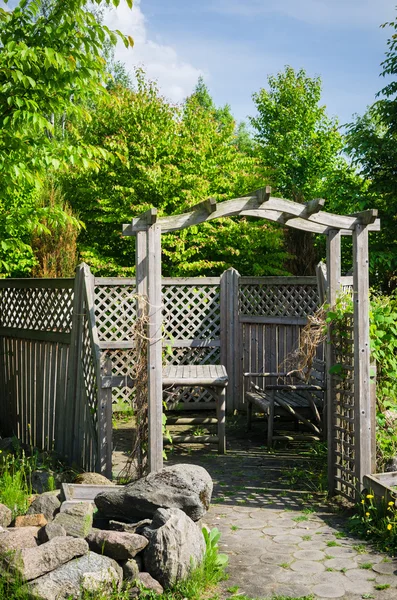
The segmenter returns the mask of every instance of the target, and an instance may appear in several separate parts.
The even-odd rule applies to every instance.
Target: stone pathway
[[[372,599],[381,600],[397,600],[397,561],[373,550],[363,541],[352,537],[345,531],[346,517],[325,501],[324,495],[315,492],[313,482],[308,474],[312,469],[311,461],[296,450],[270,453],[259,444],[254,432],[249,439],[242,429],[229,431],[227,456],[219,456],[214,447],[191,449],[181,447],[169,457],[169,463],[190,462],[201,465],[209,471],[214,481],[213,503],[205,519],[206,524],[221,531],[220,550],[229,555],[228,580],[221,584],[221,599],[237,599],[240,594],[256,599],[280,597],[294,598],[312,597],[316,600],[339,598],[346,600]],[[115,465],[123,465],[123,456],[115,454]]]

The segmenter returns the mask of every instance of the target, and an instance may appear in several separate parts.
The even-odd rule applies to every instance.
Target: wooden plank
[[[102,388],[99,389],[98,406],[98,435],[100,438],[100,447],[98,453],[100,457],[100,472],[109,479],[112,479],[112,388]],[[112,376],[112,361],[108,358],[103,365],[102,372],[104,376]]]
[[[335,427],[334,408],[335,404],[334,385],[334,380],[332,375],[329,371],[334,363],[334,353],[331,334],[328,328],[326,351],[327,379],[327,388],[326,403],[324,413],[325,435],[327,436],[328,456],[328,492],[331,497],[335,492],[335,459],[334,455],[335,449],[335,435],[334,431]],[[340,287],[341,267],[341,238],[340,233],[336,230],[332,230],[327,237],[327,274],[328,292],[327,301],[330,306],[334,306],[337,294]]]
[[[70,333],[57,332],[51,331],[41,331],[30,329],[17,328],[5,327],[0,327],[0,336],[7,337],[12,337],[20,339],[33,340],[38,340],[40,341],[51,342],[70,343],[71,335]]]
[[[220,321],[221,319],[220,331],[221,364],[225,367],[229,377],[229,385],[226,394],[226,410],[231,413],[238,408],[238,370],[239,356],[237,351],[238,345],[238,332],[239,328],[238,315],[238,299],[239,273],[234,269],[228,269],[222,276],[220,282]]]
[[[122,233],[124,236],[128,236],[135,235],[139,231],[145,231],[151,226],[155,224],[158,218],[158,213],[157,208],[152,207],[145,212],[139,216],[133,219],[131,224],[127,224],[122,226]]]
[[[41,289],[45,288],[52,289],[73,289],[74,283],[74,278],[56,278],[52,279],[44,278],[14,278],[10,279],[0,279],[0,289]]]
[[[211,443],[218,443],[219,441],[218,436],[204,435],[195,436],[193,435],[172,435],[172,441],[165,437],[164,436],[163,441],[164,445],[176,444],[183,443],[188,444]]]
[[[161,284],[161,227],[155,223],[147,231],[147,262],[148,332],[148,428],[149,435],[148,444],[148,460],[149,472],[155,472],[162,469],[163,465],[162,404],[162,307]]]
[[[244,276],[240,276],[239,282],[240,286],[249,284],[254,285],[284,285],[288,286],[295,285],[310,285],[317,286],[317,280],[315,276],[304,276],[300,277],[292,276],[266,276],[260,277]]]
[[[355,458],[356,476],[361,486],[363,485],[363,476],[371,473],[372,467],[372,429],[373,417],[371,413],[372,406],[371,399],[370,362],[369,313],[368,230],[366,226],[359,224],[355,229],[353,235],[353,274],[354,338],[354,380],[355,402],[355,420],[356,454]]]
[[[116,485],[98,485],[78,484],[62,483],[61,493],[65,501],[94,501],[95,497],[101,492],[115,490],[124,488],[124,486]]]

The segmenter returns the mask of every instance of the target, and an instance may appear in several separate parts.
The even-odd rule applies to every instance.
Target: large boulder
[[[69,536],[85,538],[91,532],[93,521],[93,512],[94,508],[91,502],[87,502],[81,501],[82,502],[74,503],[65,509],[61,505],[61,511],[55,516],[54,523],[62,526],[65,530],[67,535]]]
[[[73,560],[59,567],[53,571],[33,581],[29,585],[30,589],[35,598],[42,600],[66,600],[72,598],[80,598],[83,592],[96,592],[111,593],[115,586],[120,588],[122,580],[122,568],[111,558],[91,552],[84,556]]]
[[[98,494],[95,499],[95,504],[105,517],[133,521],[152,517],[158,508],[177,508],[183,510],[193,521],[198,521],[209,509],[213,487],[212,480],[208,472],[202,467],[195,465],[181,464],[162,469],[126,486],[112,490],[107,490]]]
[[[7,561],[14,571],[18,572],[23,579],[28,581],[42,576],[76,557],[84,555],[88,552],[88,545],[86,541],[82,539],[77,539],[70,537],[58,537],[35,548],[24,548],[13,553],[7,556]]]
[[[145,570],[163,586],[167,588],[179,581],[187,578],[193,568],[201,564],[205,551],[205,542],[202,533],[196,524],[180,509],[158,509],[155,514],[151,526],[145,529],[145,535],[148,535],[149,543],[144,551],[143,556]]]
[[[127,560],[134,557],[147,546],[148,542],[146,537],[133,533],[110,531],[93,531],[88,535],[86,539],[92,551],[106,555],[116,560]]]

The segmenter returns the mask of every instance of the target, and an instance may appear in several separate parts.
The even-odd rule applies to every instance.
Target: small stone
[[[162,594],[164,590],[160,583],[149,574],[150,573],[144,572],[142,572],[138,574],[137,581],[142,584],[145,588],[152,591],[157,594]]]
[[[0,503],[0,526],[5,528],[9,526],[11,524],[12,520],[12,512],[8,507],[3,504]]]
[[[10,550],[18,550],[22,548],[37,548],[37,538],[39,529],[36,527],[23,527],[21,528],[9,528],[0,532],[0,553],[6,552]]]
[[[392,561],[394,562],[383,562],[373,565],[372,569],[377,573],[386,575],[390,575],[397,574],[397,561]]]
[[[63,526],[68,536],[85,538],[91,532],[93,521],[93,505],[89,502],[78,502],[80,503],[68,507],[63,511],[57,514],[53,522]]]
[[[120,565],[123,570],[123,579],[127,581],[133,581],[137,578],[139,573],[142,569],[142,561],[139,556],[124,561],[120,561]]]
[[[26,514],[38,514],[42,513],[48,521],[53,521],[55,514],[59,511],[61,504],[59,498],[57,497],[57,493],[49,493],[47,492],[36,497],[31,504]]]
[[[62,537],[66,536],[66,532],[62,525],[51,522],[49,523],[38,531],[38,540],[40,544],[45,543],[51,540],[56,537]]]
[[[24,548],[14,553],[11,557],[6,558],[12,568],[19,573],[22,578],[28,581],[42,576],[78,556],[85,555],[88,551],[88,544],[82,539],[76,539],[69,537],[60,537],[52,540],[36,548]]]
[[[99,485],[114,486],[115,484],[107,478],[99,473],[91,472],[80,473],[75,479],[74,482],[75,484],[92,485]]]
[[[47,524],[47,520],[43,514],[29,514],[25,515],[19,516],[15,518],[15,527],[43,527]]]
[[[94,510],[94,506],[92,502],[88,501],[66,501],[62,503],[60,509],[60,513],[65,513],[76,516],[82,516],[93,515]]]
[[[86,538],[90,548],[93,552],[101,553],[116,560],[125,560],[134,557],[148,545],[148,540],[144,537],[140,535],[132,533],[111,531],[95,531],[88,535]]]

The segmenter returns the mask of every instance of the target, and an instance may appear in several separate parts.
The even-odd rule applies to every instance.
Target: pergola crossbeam
[[[221,202],[218,203],[212,198],[198,204],[188,212],[176,215],[157,218],[157,209],[152,209],[144,213],[129,224],[123,226],[123,235],[134,235],[157,222],[163,234],[179,230],[211,220],[224,217],[243,216],[248,216],[266,219],[291,227],[314,233],[327,234],[330,229],[339,229],[343,235],[349,235],[358,224],[367,225],[369,231],[379,231],[380,225],[376,210],[363,211],[353,215],[337,215],[320,210],[326,202],[322,199],[316,199],[304,204],[269,196],[272,188],[268,187],[258,190],[252,195]]]

